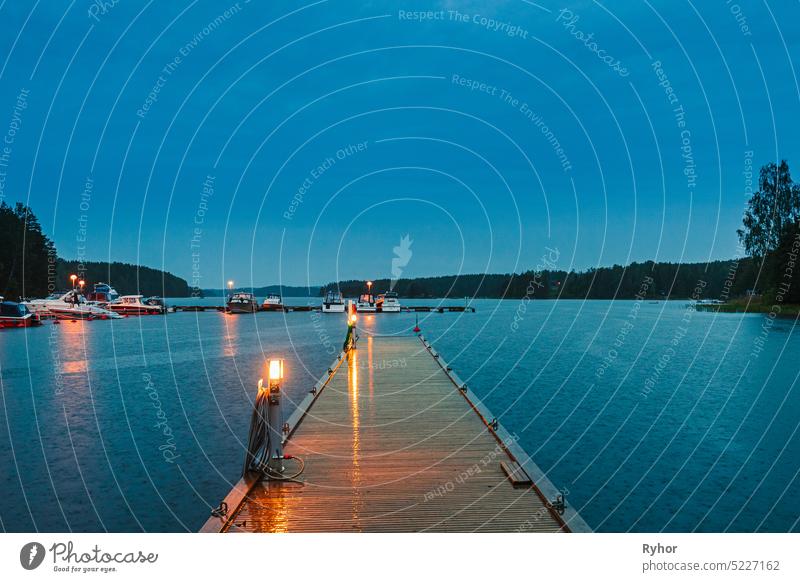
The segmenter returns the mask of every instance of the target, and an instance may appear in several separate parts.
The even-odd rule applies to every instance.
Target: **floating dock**
[[[241,479],[204,525],[201,532],[582,532],[591,530],[505,429],[422,336],[362,337],[356,348],[340,354],[324,378],[313,387],[284,426],[284,453],[304,460],[305,470],[295,481],[278,481],[255,477]]]
[[[458,313],[469,312],[475,313],[475,308],[470,306],[403,306],[400,312],[435,312],[439,313],[452,312]],[[174,312],[201,312],[210,311],[227,312],[226,306],[212,305],[175,305],[169,307],[167,311]],[[282,306],[265,308],[259,306],[258,312],[304,312],[321,311],[321,306],[317,305],[301,305],[297,306],[283,305]],[[365,313],[381,313],[380,311]]]

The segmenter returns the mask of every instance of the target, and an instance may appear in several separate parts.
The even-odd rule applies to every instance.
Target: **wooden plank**
[[[368,337],[360,341],[358,349],[349,353],[336,373],[332,375],[322,396],[318,394],[304,413],[302,423],[286,442],[285,453],[305,459],[305,471],[298,482],[261,481],[253,486],[227,522],[227,531],[281,532],[286,531],[567,531],[562,520],[548,507],[546,499],[533,487],[513,487],[500,463],[512,468],[515,460],[465,398],[438,360],[414,337]]]
[[[532,480],[517,462],[508,460],[509,461],[500,461],[500,466],[503,471],[511,482],[514,487],[528,487],[532,485]]]
[[[232,528],[240,529],[234,525],[234,518],[245,498],[259,481],[255,478],[246,478],[242,477],[216,509],[212,510],[212,514],[201,529],[199,533],[218,533]],[[317,382],[288,419],[287,423],[289,430],[284,437],[284,443],[288,440],[302,421],[315,400],[329,382],[347,355],[342,351],[329,368],[330,372]]]
[[[588,525],[580,516],[574,508],[566,502],[562,508],[558,509],[553,508],[553,503],[560,498],[565,501],[563,493],[553,484],[491,412],[483,403],[456,374],[443,366],[446,374],[486,425],[495,437],[503,446],[510,457],[518,463],[531,478],[533,482],[533,488],[554,517],[563,523],[569,531],[579,533],[587,533],[592,531]],[[428,350],[433,349],[430,343],[420,334],[419,339]]]

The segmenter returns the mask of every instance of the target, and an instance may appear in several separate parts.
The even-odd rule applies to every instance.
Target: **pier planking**
[[[362,337],[357,349],[339,357],[329,378],[314,391],[291,419],[284,453],[305,459],[305,471],[296,482],[242,480],[225,500],[231,512],[222,517],[211,517],[201,531],[252,532],[541,532],[588,531],[585,523],[571,510],[561,513],[552,507],[545,493],[555,489],[502,428],[485,418],[488,412],[442,361],[433,348],[419,337]],[[287,460],[287,470],[296,461]]]

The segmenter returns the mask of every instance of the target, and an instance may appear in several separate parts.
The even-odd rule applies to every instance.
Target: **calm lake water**
[[[537,301],[533,302],[475,300],[475,314],[419,314],[423,332],[498,417],[594,529],[608,531],[799,531],[800,399],[797,386],[800,346],[793,320],[769,320],[762,316],[692,312],[684,302]],[[286,400],[298,400],[335,357],[344,338],[344,317],[303,313],[261,313],[254,316],[227,316],[214,312],[54,325],[0,332],[0,527],[6,531],[196,531],[239,476],[253,396],[265,355],[279,355],[287,359]],[[411,333],[414,314],[384,314],[360,317],[361,334]]]

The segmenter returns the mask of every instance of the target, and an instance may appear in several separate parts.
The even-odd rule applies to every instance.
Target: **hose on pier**
[[[305,465],[304,461],[302,458],[289,455],[286,455],[282,458],[298,461],[299,466],[295,473],[290,475],[285,475],[281,473],[274,473],[266,464],[263,469],[263,473],[268,479],[278,481],[293,481],[303,473]]]
[[[243,476],[247,476],[251,471],[261,471],[269,459],[270,443],[270,432],[268,426],[268,391],[260,388],[257,393],[251,418],[246,457],[243,469]]]
[[[287,475],[272,470],[269,466],[271,447],[271,434],[268,421],[269,393],[268,389],[259,388],[257,393],[251,418],[246,457],[242,473],[245,477],[252,472],[260,473],[271,480],[280,481],[288,481],[296,479],[303,473],[305,464],[302,458],[284,454],[283,459],[289,459],[297,461],[299,466],[295,473]]]

